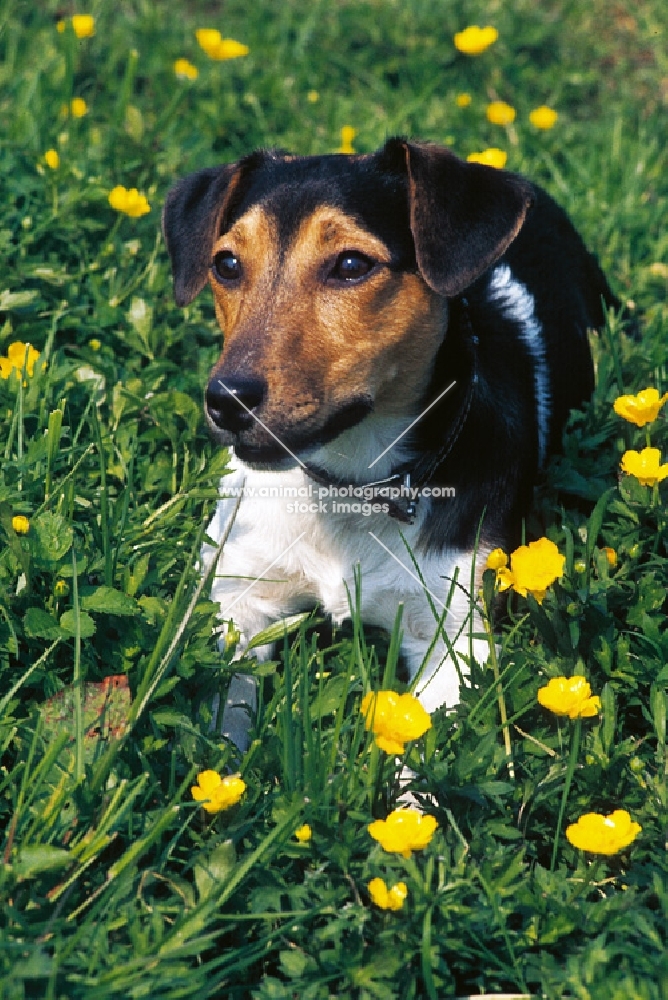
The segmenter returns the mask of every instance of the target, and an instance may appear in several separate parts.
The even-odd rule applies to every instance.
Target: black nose
[[[262,402],[265,398],[267,387],[263,380],[248,378],[222,378],[215,375],[209,383],[206,392],[206,405],[209,416],[215,425],[221,429],[237,433],[249,427],[253,421],[252,413]]]

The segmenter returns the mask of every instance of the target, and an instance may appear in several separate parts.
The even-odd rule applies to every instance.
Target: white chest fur
[[[233,620],[245,641],[272,622],[317,603],[338,623],[350,614],[349,594],[354,595],[355,567],[361,570],[361,614],[364,621],[391,630],[401,601],[404,605],[402,650],[413,678],[433,645],[417,686],[420,699],[428,711],[457,702],[459,686],[457,669],[447,654],[449,642],[459,654],[470,655],[471,633],[481,630],[471,611],[472,553],[463,551],[419,552],[417,543],[421,522],[429,516],[429,500],[421,498],[415,523],[409,526],[382,512],[373,513],[372,504],[382,504],[382,498],[367,500],[362,496],[324,496],[324,491],[298,466],[280,473],[253,470],[234,458],[235,471],[220,482],[222,496],[208,530],[212,540],[221,540],[241,492],[242,500],[217,568],[211,595],[220,605],[222,620]],[[486,659],[486,641],[472,640],[475,659]],[[202,554],[206,565],[212,557],[213,550],[208,546]],[[449,641],[444,640],[436,615],[440,616]],[[478,551],[478,562],[483,565],[487,552]],[[419,566],[419,574],[406,546],[410,547]]]

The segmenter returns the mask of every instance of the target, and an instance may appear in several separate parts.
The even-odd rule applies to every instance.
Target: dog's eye
[[[239,259],[230,251],[220,251],[214,257],[212,267],[215,277],[221,281],[233,281],[238,279],[241,275],[241,267]]]
[[[340,254],[329,276],[331,278],[341,281],[353,281],[363,277],[371,271],[374,265],[373,261],[365,255],[357,252],[347,251]]]

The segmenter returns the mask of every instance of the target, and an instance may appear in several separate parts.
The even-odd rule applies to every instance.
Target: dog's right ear
[[[400,166],[407,174],[411,231],[413,235],[418,266],[426,283],[441,295],[452,297],[459,295],[500,257],[517,235],[535,198],[535,191],[529,182],[517,175],[460,159],[447,149],[426,143],[414,143],[391,138],[380,153],[383,160]]]
[[[179,306],[189,305],[206,284],[213,244],[226,226],[230,215],[242,194],[242,181],[262,164],[281,159],[285,155],[279,150],[257,150],[233,164],[200,170],[183,178],[167,193],[162,216],[162,226],[172,266],[176,301]]]

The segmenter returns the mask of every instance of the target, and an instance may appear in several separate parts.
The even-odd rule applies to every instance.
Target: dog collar
[[[446,459],[460,435],[470,411],[476,386],[479,378],[478,367],[478,338],[473,330],[467,297],[461,296],[456,300],[460,304],[465,338],[471,357],[471,374],[462,405],[447,437],[437,452],[426,456],[409,468],[403,467],[386,479],[358,484],[362,488],[372,486],[387,486],[401,484],[407,495],[402,498],[404,502],[389,498],[383,498],[388,507],[388,514],[403,523],[412,524],[415,518],[419,494],[414,497],[410,495],[411,487],[421,489],[427,485],[436,471]],[[305,465],[304,470],[311,479],[327,487],[340,488],[349,484],[331,476],[323,469]]]
[[[356,484],[359,488],[391,486],[400,483],[407,494],[405,504],[388,497],[382,497],[384,503],[388,508],[387,514],[404,523],[412,524],[416,513],[417,497],[410,498],[411,480],[411,473],[407,471],[403,472],[399,471],[389,477],[381,480]],[[304,466],[304,472],[316,482],[329,488],[343,488],[349,486],[347,482],[332,477],[322,469],[311,466]]]

